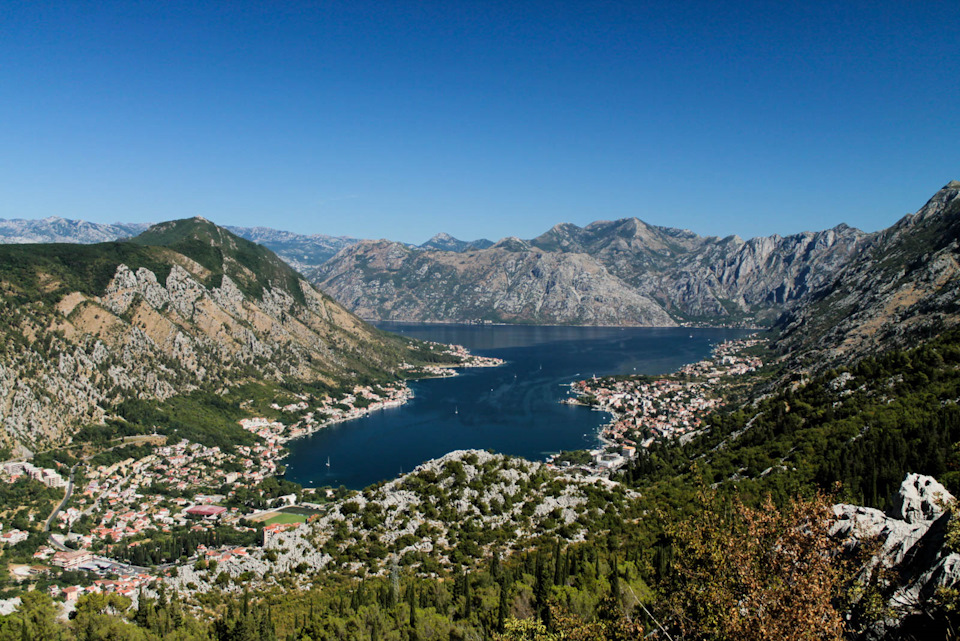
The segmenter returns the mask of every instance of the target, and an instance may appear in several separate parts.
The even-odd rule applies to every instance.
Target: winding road
[[[64,498],[62,500],[46,520],[43,527],[43,532],[49,532],[51,526],[58,514],[66,505],[70,499],[73,491],[75,470],[79,462],[73,465],[70,470],[70,474],[67,485]]]

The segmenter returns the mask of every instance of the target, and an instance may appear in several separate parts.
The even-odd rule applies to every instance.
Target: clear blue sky
[[[828,228],[843,221],[872,232],[919,208],[940,186],[960,176],[960,48],[955,30],[958,2],[823,2],[411,1],[221,2],[5,2],[0,3],[0,218],[40,218],[53,215],[102,222],[158,221],[200,215],[222,224],[267,226],[294,231],[421,242],[440,230],[464,239],[536,236],[556,223],[630,217],[713,235],[753,236]]]

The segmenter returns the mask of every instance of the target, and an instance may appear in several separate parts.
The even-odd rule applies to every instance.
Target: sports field
[[[306,515],[301,514],[283,513],[275,513],[274,515],[264,521],[264,525],[296,523],[304,523],[307,519]]]

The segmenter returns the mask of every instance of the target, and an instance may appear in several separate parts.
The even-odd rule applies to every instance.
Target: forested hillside
[[[643,486],[677,476],[736,486],[752,495],[769,492],[782,497],[812,486],[828,492],[839,482],[842,498],[861,505],[884,508],[908,471],[936,476],[954,493],[960,493],[960,332],[955,330],[913,350],[892,352],[865,359],[855,366],[826,371],[811,378],[790,382],[784,388],[756,402],[711,417],[709,430],[690,443],[668,442],[654,444],[627,474],[632,484]]]
[[[333,391],[346,381],[396,380],[401,362],[418,362],[420,348],[411,341],[375,330],[313,287],[270,251],[200,218],[163,223],[128,241],[89,245],[0,245],[0,442],[15,451],[32,450],[63,442],[83,423],[101,423],[127,400],[163,400],[195,392],[223,394],[250,382],[294,391],[305,385],[320,393]]]

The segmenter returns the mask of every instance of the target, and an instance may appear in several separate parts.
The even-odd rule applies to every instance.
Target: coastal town
[[[269,548],[286,532],[319,515],[322,504],[336,495],[332,488],[303,488],[276,479],[283,473],[284,444],[333,425],[404,405],[414,394],[406,383],[359,385],[339,397],[299,398],[285,404],[273,403],[270,408],[285,420],[253,415],[238,422],[253,439],[225,447],[155,436],[129,447],[119,446],[120,458],[106,464],[81,466],[74,478],[73,470],[45,468],[26,462],[4,463],[0,480],[11,484],[26,479],[67,494],[65,502],[49,518],[49,540],[37,547],[28,561],[9,565],[13,584],[33,584],[55,569],[86,572],[86,580],[67,584],[63,580],[41,581],[50,595],[69,606],[85,593],[114,592],[131,598],[183,570],[197,583],[210,585],[237,561],[247,558],[257,548]],[[761,341],[746,339],[719,344],[708,359],[685,366],[675,373],[657,377],[597,377],[573,383],[567,403],[589,406],[613,415],[599,436],[603,445],[577,461],[554,459],[547,464],[564,472],[608,477],[656,440],[681,438],[701,428],[705,414],[723,404],[717,386],[726,378],[753,372],[762,364],[749,350]],[[0,540],[8,550],[26,542],[39,525],[34,515],[29,528],[0,527]],[[498,359],[474,356],[457,345],[447,352],[458,360],[458,367],[493,367],[503,363]],[[146,553],[161,541],[184,541],[172,556]],[[449,376],[458,373],[451,366],[419,367],[418,376]]]
[[[49,541],[35,547],[29,558],[9,565],[9,580],[15,585],[44,584],[50,595],[70,606],[83,594],[109,592],[135,598],[139,591],[150,588],[179,565],[199,563],[211,572],[219,564],[248,554],[251,545],[260,546],[264,541],[254,536],[259,530],[265,540],[306,521],[316,507],[283,512],[306,501],[324,501],[336,495],[332,489],[304,488],[276,480],[282,471],[286,443],[343,422],[402,406],[414,396],[406,382],[379,385],[359,385],[341,396],[312,399],[304,396],[291,403],[269,405],[285,421],[255,415],[238,422],[252,436],[250,444],[238,443],[229,448],[182,440],[172,442],[156,434],[127,447],[122,439],[111,450],[131,454],[108,464],[82,466],[74,478],[63,463],[59,469],[40,467],[26,461],[6,462],[0,469],[0,484],[34,483],[66,493],[62,506],[55,508],[44,528],[40,527],[41,514],[31,512],[17,528],[0,522],[0,544],[5,550],[28,544],[32,533],[49,530]],[[461,346],[433,344],[451,365],[403,366],[409,376],[418,378],[456,376],[458,368],[495,367],[504,363],[499,359],[474,355]],[[229,540],[214,544],[190,545],[188,555],[159,561],[137,550],[156,547],[157,540]],[[56,570],[83,571],[88,579],[77,583],[42,579]],[[214,534],[230,531],[246,536],[219,537]],[[237,545],[235,539],[249,540],[249,545]]]
[[[571,396],[561,402],[587,406],[612,414],[612,419],[600,432],[601,447],[590,451],[590,460],[581,465],[582,470],[594,473],[609,474],[637,456],[638,449],[649,448],[655,441],[689,437],[702,428],[705,416],[725,403],[718,387],[724,380],[756,371],[762,364],[760,358],[749,351],[762,343],[759,339],[750,338],[723,342],[714,348],[710,358],[683,366],[675,373],[658,377],[632,376],[594,377],[571,384]],[[571,462],[557,459],[558,466],[573,467]]]

